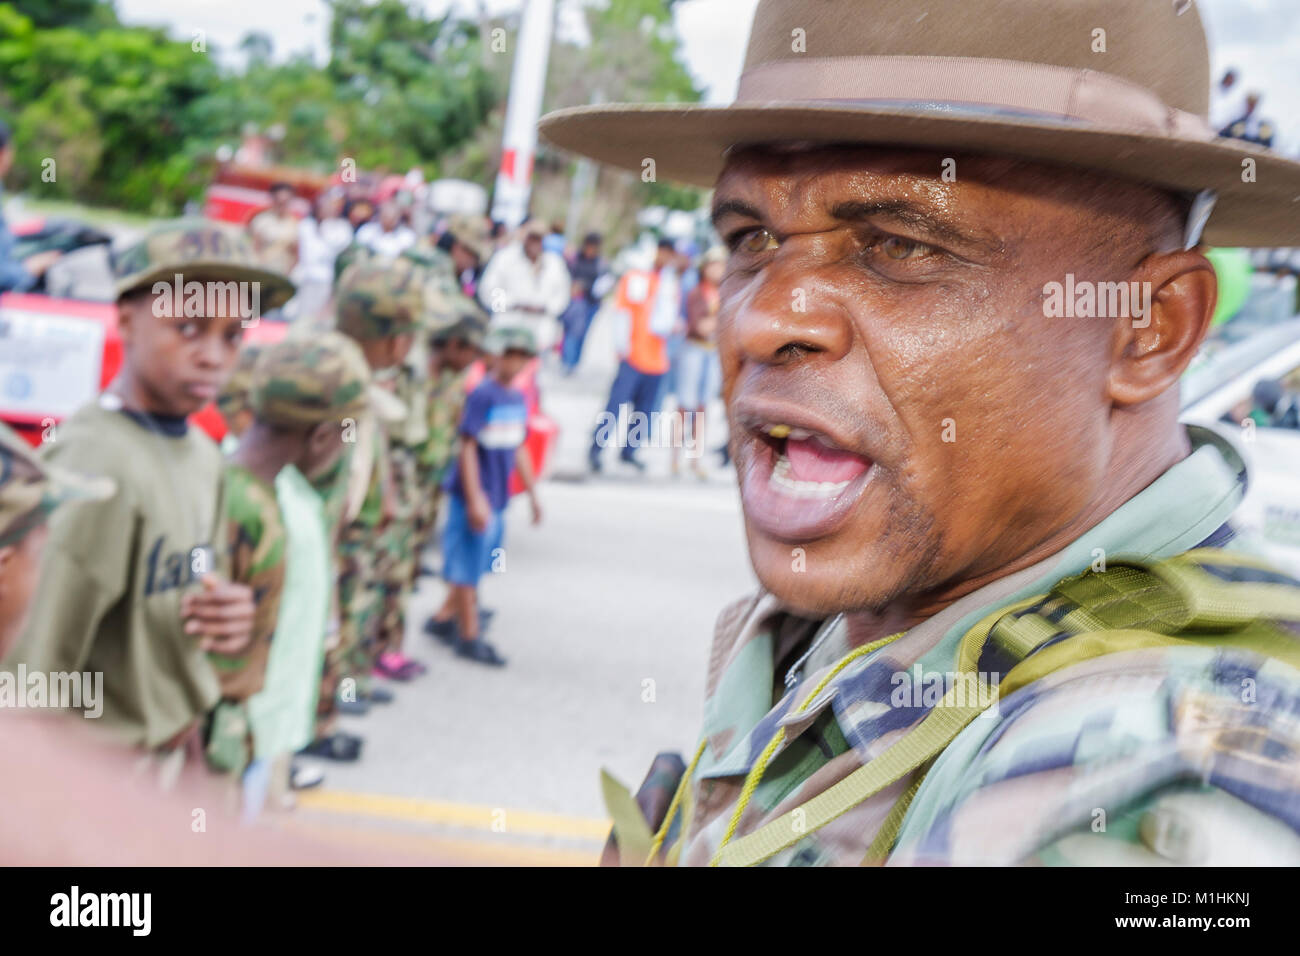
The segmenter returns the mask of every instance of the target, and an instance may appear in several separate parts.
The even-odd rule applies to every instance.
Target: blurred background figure
[[[416,236],[413,230],[403,222],[403,208],[394,198],[383,202],[379,209],[377,220],[367,222],[356,230],[356,241],[365,246],[378,255],[388,258],[394,258],[415,244]]]
[[[698,282],[686,296],[686,333],[678,356],[676,377],[678,402],[683,438],[673,446],[673,473],[677,474],[679,452],[683,446],[696,451],[691,468],[698,478],[708,478],[700,453],[706,440],[705,421],[708,404],[720,393],[721,371],[716,342],[716,336],[720,303],[719,287],[727,259],[725,247],[714,246],[702,257]]]
[[[353,240],[354,233],[351,224],[343,216],[343,193],[338,190],[329,190],[318,197],[310,214],[302,219],[298,226],[298,261],[291,276],[297,287],[296,297],[286,310],[294,318],[303,317],[309,321],[317,317],[329,302],[337,257]]]
[[[1238,76],[1236,68],[1228,68],[1218,82],[1214,84],[1211,90],[1211,104],[1210,117],[1211,125],[1217,130],[1224,130],[1244,112],[1245,107],[1244,100],[1237,82]]]
[[[602,238],[599,232],[590,232],[585,237],[582,244],[569,264],[572,299],[561,319],[563,328],[562,361],[565,374],[571,374],[580,361],[584,343],[593,318],[600,306],[600,301],[610,284],[607,264],[601,254]]]
[[[544,250],[544,240],[547,234],[546,226],[538,220],[531,220],[523,225],[521,240],[500,249],[485,269],[477,291],[480,300],[491,313],[493,328],[522,327],[530,330],[537,344],[536,353],[542,356],[552,347],[558,336],[558,318],[570,302],[570,281],[568,268],[561,256]]]
[[[254,252],[267,267],[285,275],[292,274],[298,258],[298,219],[290,208],[294,195],[294,188],[288,182],[277,182],[270,187],[271,206],[249,220],[249,232],[253,242]]]
[[[1300,396],[1288,391],[1282,382],[1276,379],[1264,379],[1255,384],[1252,395],[1255,405],[1267,419],[1260,423],[1269,427],[1295,429],[1300,429]]]
[[[638,433],[645,435],[646,423],[653,421],[651,413],[658,410],[663,377],[669,370],[668,340],[678,322],[681,304],[677,254],[672,240],[660,239],[651,270],[630,269],[621,278],[614,294],[615,346],[620,362],[604,412],[597,421],[588,455],[590,470],[599,473],[603,468],[602,451],[608,445],[617,445],[620,460],[644,472],[645,464],[636,455],[637,440],[631,437]],[[623,408],[629,404],[642,424],[624,431]]]
[[[450,255],[461,290],[468,296],[473,297],[479,280],[494,250],[486,218],[480,215],[452,216],[437,243],[438,248]]]
[[[1271,121],[1261,116],[1258,109],[1262,98],[1260,93],[1252,91],[1245,96],[1244,111],[1229,123],[1222,131],[1221,135],[1254,143],[1266,147],[1272,147],[1275,136],[1275,128]]]

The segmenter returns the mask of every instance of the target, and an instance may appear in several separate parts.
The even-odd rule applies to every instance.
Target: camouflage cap
[[[452,217],[447,224],[446,231],[450,233],[456,241],[478,256],[481,265],[485,265],[492,252],[492,244],[489,226],[484,216],[457,215]]]
[[[33,529],[44,523],[51,511],[63,502],[76,499],[98,500],[110,497],[116,492],[116,484],[110,478],[87,478],[64,471],[44,462],[24,440],[0,422],[0,548],[16,544]]]
[[[263,349],[261,345],[247,341],[241,344],[235,368],[217,396],[216,405],[222,416],[229,422],[233,416],[248,407],[253,368]]]
[[[358,340],[375,340],[414,332],[423,310],[423,275],[420,267],[411,258],[359,257],[339,278],[335,292],[336,329]]]
[[[482,347],[490,355],[501,355],[509,351],[523,352],[533,356],[537,354],[536,337],[532,329],[522,326],[509,325],[491,328],[484,339]]]
[[[353,340],[338,332],[326,332],[307,339],[286,339],[264,350],[252,371],[250,403],[259,420],[278,427],[309,427],[322,423],[358,416],[365,410],[370,371],[362,351]]]
[[[481,312],[473,311],[467,311],[462,313],[456,321],[437,335],[438,339],[457,339],[477,348],[482,348],[487,331],[487,319]]]
[[[185,282],[214,280],[256,283],[257,298],[262,310],[277,308],[293,296],[295,287],[286,276],[258,265],[249,240],[243,232],[232,227],[199,218],[187,218],[162,224],[116,252],[113,257],[115,292],[117,298],[141,288],[151,288],[157,281],[172,283],[178,273]]]

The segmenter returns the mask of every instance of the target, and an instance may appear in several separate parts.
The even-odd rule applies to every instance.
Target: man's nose
[[[736,306],[728,336],[741,359],[772,365],[809,360],[812,355],[823,361],[835,361],[849,352],[853,337],[851,314],[835,281],[832,269],[815,261],[814,254],[785,254],[783,249],[762,271],[751,288]]]

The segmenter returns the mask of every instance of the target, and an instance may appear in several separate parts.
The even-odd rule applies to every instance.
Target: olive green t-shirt
[[[38,586],[24,633],[6,663],[9,670],[24,662],[28,671],[103,673],[103,712],[97,722],[127,743],[152,748],[165,743],[213,707],[219,698],[218,680],[195,635],[185,634],[180,610],[181,594],[198,587],[198,572],[218,569],[213,546],[218,523],[223,466],[218,447],[197,428],[173,425],[168,435],[156,422],[118,410],[108,395],[63,421],[44,451],[49,460],[83,473],[108,475],[117,481],[117,493],[107,500],[72,502],[53,513]]]

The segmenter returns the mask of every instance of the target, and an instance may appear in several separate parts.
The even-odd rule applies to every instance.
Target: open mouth
[[[745,423],[751,440],[751,455],[741,479],[742,500],[747,518],[764,532],[788,540],[810,540],[832,533],[845,519],[863,493],[873,471],[872,459],[844,448],[823,433],[806,426],[777,421],[756,420]]]

